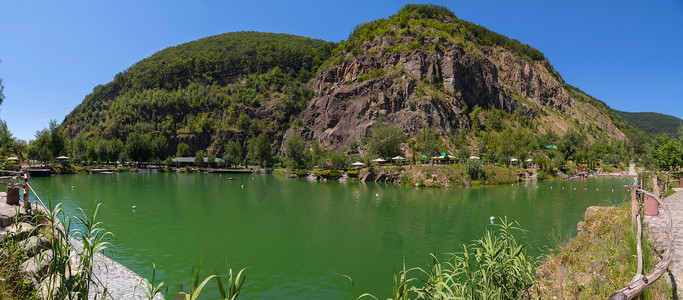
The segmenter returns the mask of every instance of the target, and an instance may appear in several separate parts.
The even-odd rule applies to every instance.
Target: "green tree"
[[[328,157],[330,161],[330,165],[332,169],[338,169],[336,170],[344,169],[346,168],[348,164],[348,160],[346,156],[343,152],[339,151],[332,151],[334,152],[329,152]]]
[[[573,130],[570,130],[563,135],[559,142],[558,148],[567,160],[571,160],[580,161],[582,156],[580,152],[584,151],[586,137]]]
[[[113,139],[109,141],[108,140],[109,146],[109,157],[106,159],[109,161],[114,162],[118,160],[120,161],[120,159],[119,159],[125,148],[124,143],[120,140],[116,138]]]
[[[97,162],[98,161],[102,163],[107,163],[109,162],[110,154],[110,146],[108,141],[104,139],[97,139],[96,143],[95,144],[95,150],[97,158]]]
[[[401,154],[400,146],[405,140],[405,136],[400,128],[395,125],[388,125],[380,123],[373,130],[367,140],[367,145],[369,153],[378,157],[390,158]]]
[[[138,165],[149,160],[152,156],[152,149],[150,141],[152,137],[148,134],[143,135],[135,132],[129,135],[126,140],[125,147],[125,151],[129,159],[130,159],[138,163]]]
[[[93,162],[98,160],[98,156],[96,150],[97,141],[95,138],[87,143],[86,155],[89,161]]]
[[[665,135],[658,135],[653,141],[651,160],[656,167],[661,170],[669,171],[683,165],[683,147],[680,142]]]
[[[294,134],[286,141],[285,146],[285,159],[286,165],[292,168],[299,169],[306,167],[305,142],[303,138],[298,134]]]
[[[29,157],[37,159],[46,162],[52,161],[56,157],[65,153],[67,140],[66,134],[59,128],[55,120],[51,120],[48,127],[36,132],[36,139],[31,141],[29,148]]]
[[[66,154],[66,148],[68,139],[66,133],[60,128],[55,120],[50,120],[48,128],[49,134],[49,139],[48,148],[50,149],[52,157],[57,157]]]
[[[259,164],[265,167],[270,166],[273,158],[270,141],[266,133],[262,133],[257,136],[250,139],[248,145],[248,155],[250,159]]]
[[[12,154],[17,154],[17,152],[14,148],[15,139],[12,134],[8,128],[6,123],[4,120],[0,120],[0,154],[5,156],[9,156]]]
[[[19,139],[15,139],[13,147],[14,151],[14,152],[19,158],[24,159],[25,159],[25,154],[28,148],[28,145],[26,141]]]
[[[437,156],[441,153],[439,148],[438,141],[439,143],[439,138],[436,133],[429,128],[425,126],[422,131],[419,144],[420,152],[428,157]]]
[[[198,151],[197,151],[194,158],[194,162],[195,166],[199,167],[203,167],[205,164],[204,160],[205,156],[205,155],[204,151],[200,151],[202,150]]]
[[[76,162],[87,161],[88,159],[87,155],[88,143],[83,135],[79,135],[71,141],[71,159]]]
[[[190,146],[183,142],[180,142],[177,147],[176,157],[186,157],[190,156]]]
[[[151,140],[152,155],[152,159],[163,160],[168,156],[168,145],[167,138],[163,135],[160,134],[155,137]]]
[[[242,160],[243,154],[243,149],[241,145],[237,142],[233,140],[229,140],[225,147],[223,159],[225,164],[232,165],[238,164]]]
[[[321,165],[324,158],[324,155],[326,151],[324,147],[320,145],[320,143],[316,140],[315,140],[312,145],[311,152],[310,157],[311,155],[311,165]]]

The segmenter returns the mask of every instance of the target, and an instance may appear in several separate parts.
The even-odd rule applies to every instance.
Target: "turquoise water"
[[[553,247],[554,235],[574,234],[587,206],[611,204],[626,200],[628,179],[597,179],[545,182],[465,189],[433,189],[404,187],[392,184],[317,182],[284,178],[270,175],[232,174],[160,174],[126,173],[111,175],[65,175],[48,178],[32,178],[32,184],[44,201],[61,202],[72,212],[79,206],[89,212],[95,203],[102,203],[98,217],[116,237],[108,255],[144,277],[151,278],[153,262],[157,267],[157,279],[165,281],[171,295],[177,293],[179,283],[188,286],[191,267],[203,260],[204,275],[213,274],[213,266],[223,274],[228,263],[232,269],[246,268],[247,280],[241,299],[275,298],[280,299],[354,299],[367,291],[381,298],[387,298],[391,292],[393,267],[426,266],[429,252],[448,253],[459,250],[462,244],[480,237],[489,226],[489,216],[504,217],[518,221],[528,232],[523,238],[532,245],[532,254],[539,255],[544,247]],[[210,282],[205,299],[217,297],[216,284]],[[344,277],[340,273],[354,278],[355,287]]]

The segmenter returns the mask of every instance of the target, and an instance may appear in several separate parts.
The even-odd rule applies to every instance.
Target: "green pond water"
[[[188,288],[191,268],[203,258],[204,274],[212,274],[214,265],[220,272],[226,272],[226,263],[236,270],[246,267],[247,281],[240,299],[353,299],[368,291],[380,298],[387,298],[391,293],[393,267],[427,266],[429,252],[449,253],[459,250],[462,244],[478,238],[489,228],[489,216],[506,217],[519,222],[528,232],[523,238],[532,245],[531,253],[537,255],[555,242],[553,235],[576,234],[576,223],[582,220],[585,209],[592,205],[607,205],[624,201],[629,193],[623,185],[630,179],[618,178],[544,182],[464,189],[435,189],[403,187],[391,184],[320,182],[290,179],[269,175],[233,174],[163,174],[128,173],[109,175],[65,175],[48,178],[31,178],[32,184],[44,201],[61,202],[73,213],[78,206],[90,211],[95,203],[102,203],[98,216],[117,237],[106,254],[144,277],[151,278],[153,262],[157,268],[157,279],[165,281],[171,295],[177,293],[179,283]],[[213,299],[218,295],[215,283],[210,283],[203,299]],[[353,288],[349,280],[337,274],[349,275],[355,281]]]

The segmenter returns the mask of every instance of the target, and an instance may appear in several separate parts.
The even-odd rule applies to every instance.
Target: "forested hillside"
[[[357,25],[347,40],[338,44],[291,35],[253,32],[227,33],[164,49],[115,76],[113,81],[97,87],[55,130],[63,130],[73,140],[66,151],[76,158],[95,157],[96,143],[106,152],[107,148],[121,148],[120,142],[144,140],[155,154],[137,159],[160,158],[171,155],[193,155],[199,150],[213,156],[238,156],[234,161],[245,159],[262,162],[255,153],[286,155],[289,140],[295,138],[293,144],[324,156],[325,150],[377,155],[371,134],[389,126],[391,132],[399,134],[400,154],[418,156],[447,152],[461,155],[478,154],[494,161],[506,162],[511,157],[526,158],[546,145],[564,143],[561,159],[617,159],[627,153],[641,155],[647,150],[634,141],[646,138],[605,104],[565,82],[539,50],[459,18],[444,6],[408,4],[391,17]]]
[[[66,117],[61,125],[71,137],[83,136],[87,139],[102,137],[107,139],[114,138],[125,140],[130,133],[148,133],[165,136],[169,141],[169,154],[174,154],[177,143],[184,142],[191,146],[191,152],[216,146],[217,141],[235,138],[242,140],[262,132],[273,134],[287,128],[294,118],[313,96],[313,92],[307,83],[315,74],[315,70],[329,55],[335,44],[292,35],[252,32],[234,32],[206,38],[165,49],[117,74],[112,82],[95,87],[92,93]]]
[[[615,110],[615,113],[619,115],[628,122],[637,128],[651,135],[665,134],[673,138],[678,137],[678,130],[680,126],[683,126],[683,120],[674,116],[652,112],[640,112],[636,113],[619,111]]]

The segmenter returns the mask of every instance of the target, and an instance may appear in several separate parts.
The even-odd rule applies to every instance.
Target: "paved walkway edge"
[[[150,286],[144,284],[140,275],[101,253],[95,255],[93,271],[94,280],[98,283],[96,289],[92,289],[93,293],[89,298],[93,299],[96,293],[98,299],[112,299],[116,300],[121,299],[148,299],[145,295],[144,290],[148,290]],[[84,245],[72,237],[71,242],[80,254]],[[161,294],[157,294],[153,299],[165,299]],[[104,296],[104,290],[105,286],[107,290]]]
[[[667,274],[666,275],[675,289],[679,299],[683,298],[683,189],[674,189],[676,192],[662,201],[669,209],[671,214],[673,225],[672,229],[674,237],[674,251],[672,261],[668,269],[673,278]],[[663,213],[660,210],[660,214],[656,216],[644,216],[644,220],[648,231],[650,240],[652,241],[657,251],[664,251],[667,246],[666,219]]]

